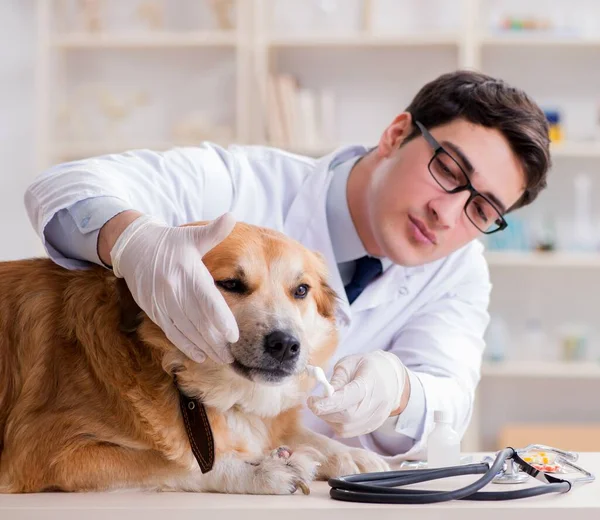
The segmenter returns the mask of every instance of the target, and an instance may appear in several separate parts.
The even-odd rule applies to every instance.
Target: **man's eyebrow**
[[[459,146],[449,141],[441,141],[443,146],[450,149],[458,158],[464,167],[466,171],[466,173],[470,175],[474,172],[474,168],[472,164]]]
[[[457,157],[464,167],[467,173],[470,177],[474,172],[474,168],[472,164],[459,146],[449,141],[442,141],[441,143],[443,147],[450,149]],[[492,193],[488,192],[480,192],[484,195],[491,201],[502,214],[506,213],[506,208],[504,204]]]

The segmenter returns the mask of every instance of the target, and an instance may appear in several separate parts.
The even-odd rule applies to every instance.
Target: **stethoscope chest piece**
[[[495,477],[492,482],[498,484],[520,484],[526,482],[530,477],[526,473],[519,471],[519,469],[512,459],[508,459],[505,463],[505,467],[502,472]]]

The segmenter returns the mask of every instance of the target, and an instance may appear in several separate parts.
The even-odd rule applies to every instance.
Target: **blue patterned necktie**
[[[356,270],[350,282],[344,287],[350,304],[352,304],[356,299],[368,285],[369,283],[382,273],[383,269],[381,260],[367,255],[356,260]]]

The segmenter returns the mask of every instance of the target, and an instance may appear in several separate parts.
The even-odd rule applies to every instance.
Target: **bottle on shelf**
[[[574,189],[575,197],[574,204],[575,210],[573,222],[573,249],[577,251],[588,252],[597,251],[596,228],[593,216],[593,189],[591,176],[586,173],[578,173],[574,179]]]
[[[491,314],[490,321],[484,337],[486,346],[484,352],[484,358],[487,362],[494,363],[500,363],[506,360],[507,355],[507,351],[511,343],[511,336],[508,324],[504,318],[498,314]]]
[[[526,320],[524,329],[518,343],[519,349],[519,353],[517,357],[519,361],[528,362],[537,362],[546,361],[555,357],[555,353],[551,347],[550,341],[542,326],[541,320],[535,317],[531,317]]]
[[[552,143],[559,143],[563,141],[563,129],[561,121],[561,112],[557,109],[546,109],[544,111],[549,127],[549,137]]]

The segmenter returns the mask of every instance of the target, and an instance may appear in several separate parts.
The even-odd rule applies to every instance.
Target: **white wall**
[[[23,193],[28,184],[35,175],[34,105],[35,11],[34,0],[0,1],[0,31],[3,43],[0,47],[0,78],[1,84],[0,107],[0,260],[8,260],[40,255],[40,243],[29,222],[23,203]]]

